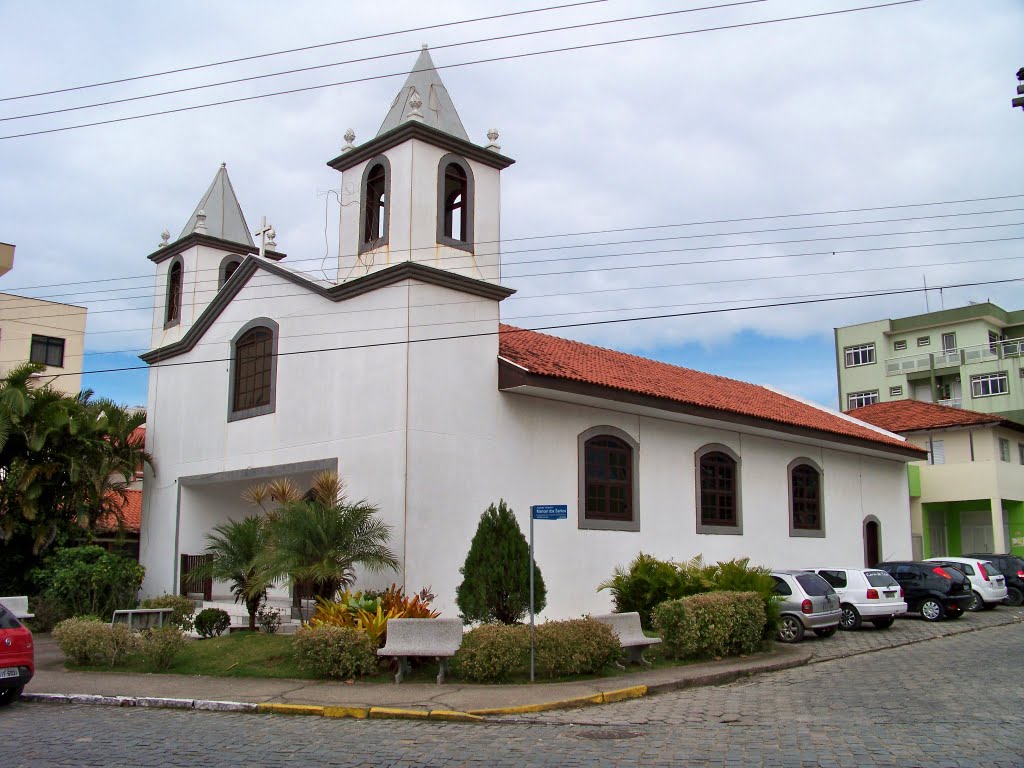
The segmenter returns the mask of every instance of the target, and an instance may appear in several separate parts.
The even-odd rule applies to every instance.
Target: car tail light
[[[1018,578],[1024,579],[1024,569],[1020,570],[1018,570],[1017,575]]]
[[[952,580],[952,576],[941,567],[938,566],[932,569],[932,571],[941,577],[947,579]]]
[[[813,607],[811,601],[808,599],[803,599],[801,606],[801,611],[805,614],[809,614],[813,612]]]
[[[990,581],[990,578],[984,566],[981,562],[977,562],[978,569],[983,577],[985,581]]]
[[[875,589],[871,588],[867,590],[866,595],[867,599],[875,599],[875,600],[879,599],[879,592]]]
[[[903,588],[901,586],[899,589],[899,596],[901,599],[905,597]]]

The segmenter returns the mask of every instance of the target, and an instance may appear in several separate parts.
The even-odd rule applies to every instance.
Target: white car
[[[878,629],[888,628],[894,623],[895,617],[907,613],[907,607],[902,588],[887,572],[877,569],[847,568],[817,568],[812,570],[828,582],[840,597],[842,613],[839,627],[844,630],[854,630],[859,628],[863,621],[869,621]]]
[[[965,574],[970,582],[974,598],[968,610],[976,611],[995,608],[999,603],[1008,603],[1008,591],[1003,574],[991,562],[974,558],[956,557],[937,557],[926,560],[958,569]]]

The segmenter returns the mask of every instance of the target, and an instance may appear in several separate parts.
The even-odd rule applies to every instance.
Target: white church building
[[[547,585],[549,618],[607,611],[611,598],[595,586],[641,552],[682,561],[700,553],[710,561],[746,556],[767,566],[857,565],[912,555],[906,464],[924,454],[898,436],[778,391],[501,324],[501,303],[514,292],[500,283],[500,176],[513,160],[501,154],[493,133],[487,146],[472,143],[425,48],[373,140],[347,147],[328,164],[341,174],[340,244],[334,281],[319,280],[290,268],[265,230],[255,242],[223,166],[178,237],[148,256],[158,271],[151,345],[146,448],[155,456],[156,471],[147,470],[140,546],[147,594],[178,593],[189,558],[202,553],[212,526],[253,513],[240,494],[256,481],[287,477],[304,487],[318,470],[338,470],[353,497],[375,502],[392,530],[391,544],[402,564],[398,573],[361,577],[360,587],[382,587],[394,580],[412,592],[431,585],[443,614],[456,616],[455,589],[480,515],[489,504],[506,499],[526,532],[531,504],[567,504],[569,519],[536,523],[536,555]],[[213,584],[213,593],[228,595],[227,585]]]

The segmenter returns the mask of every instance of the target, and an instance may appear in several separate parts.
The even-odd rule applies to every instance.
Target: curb
[[[227,712],[256,712],[259,705],[250,703],[208,700],[176,699],[172,698],[107,696],[80,694],[22,693],[21,700],[30,702],[68,704],[87,704],[123,707],[138,707]]]

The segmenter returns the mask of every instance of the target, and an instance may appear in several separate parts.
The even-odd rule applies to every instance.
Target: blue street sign
[[[531,515],[533,520],[552,520],[567,519],[568,513],[567,505],[535,505],[531,507]]]

